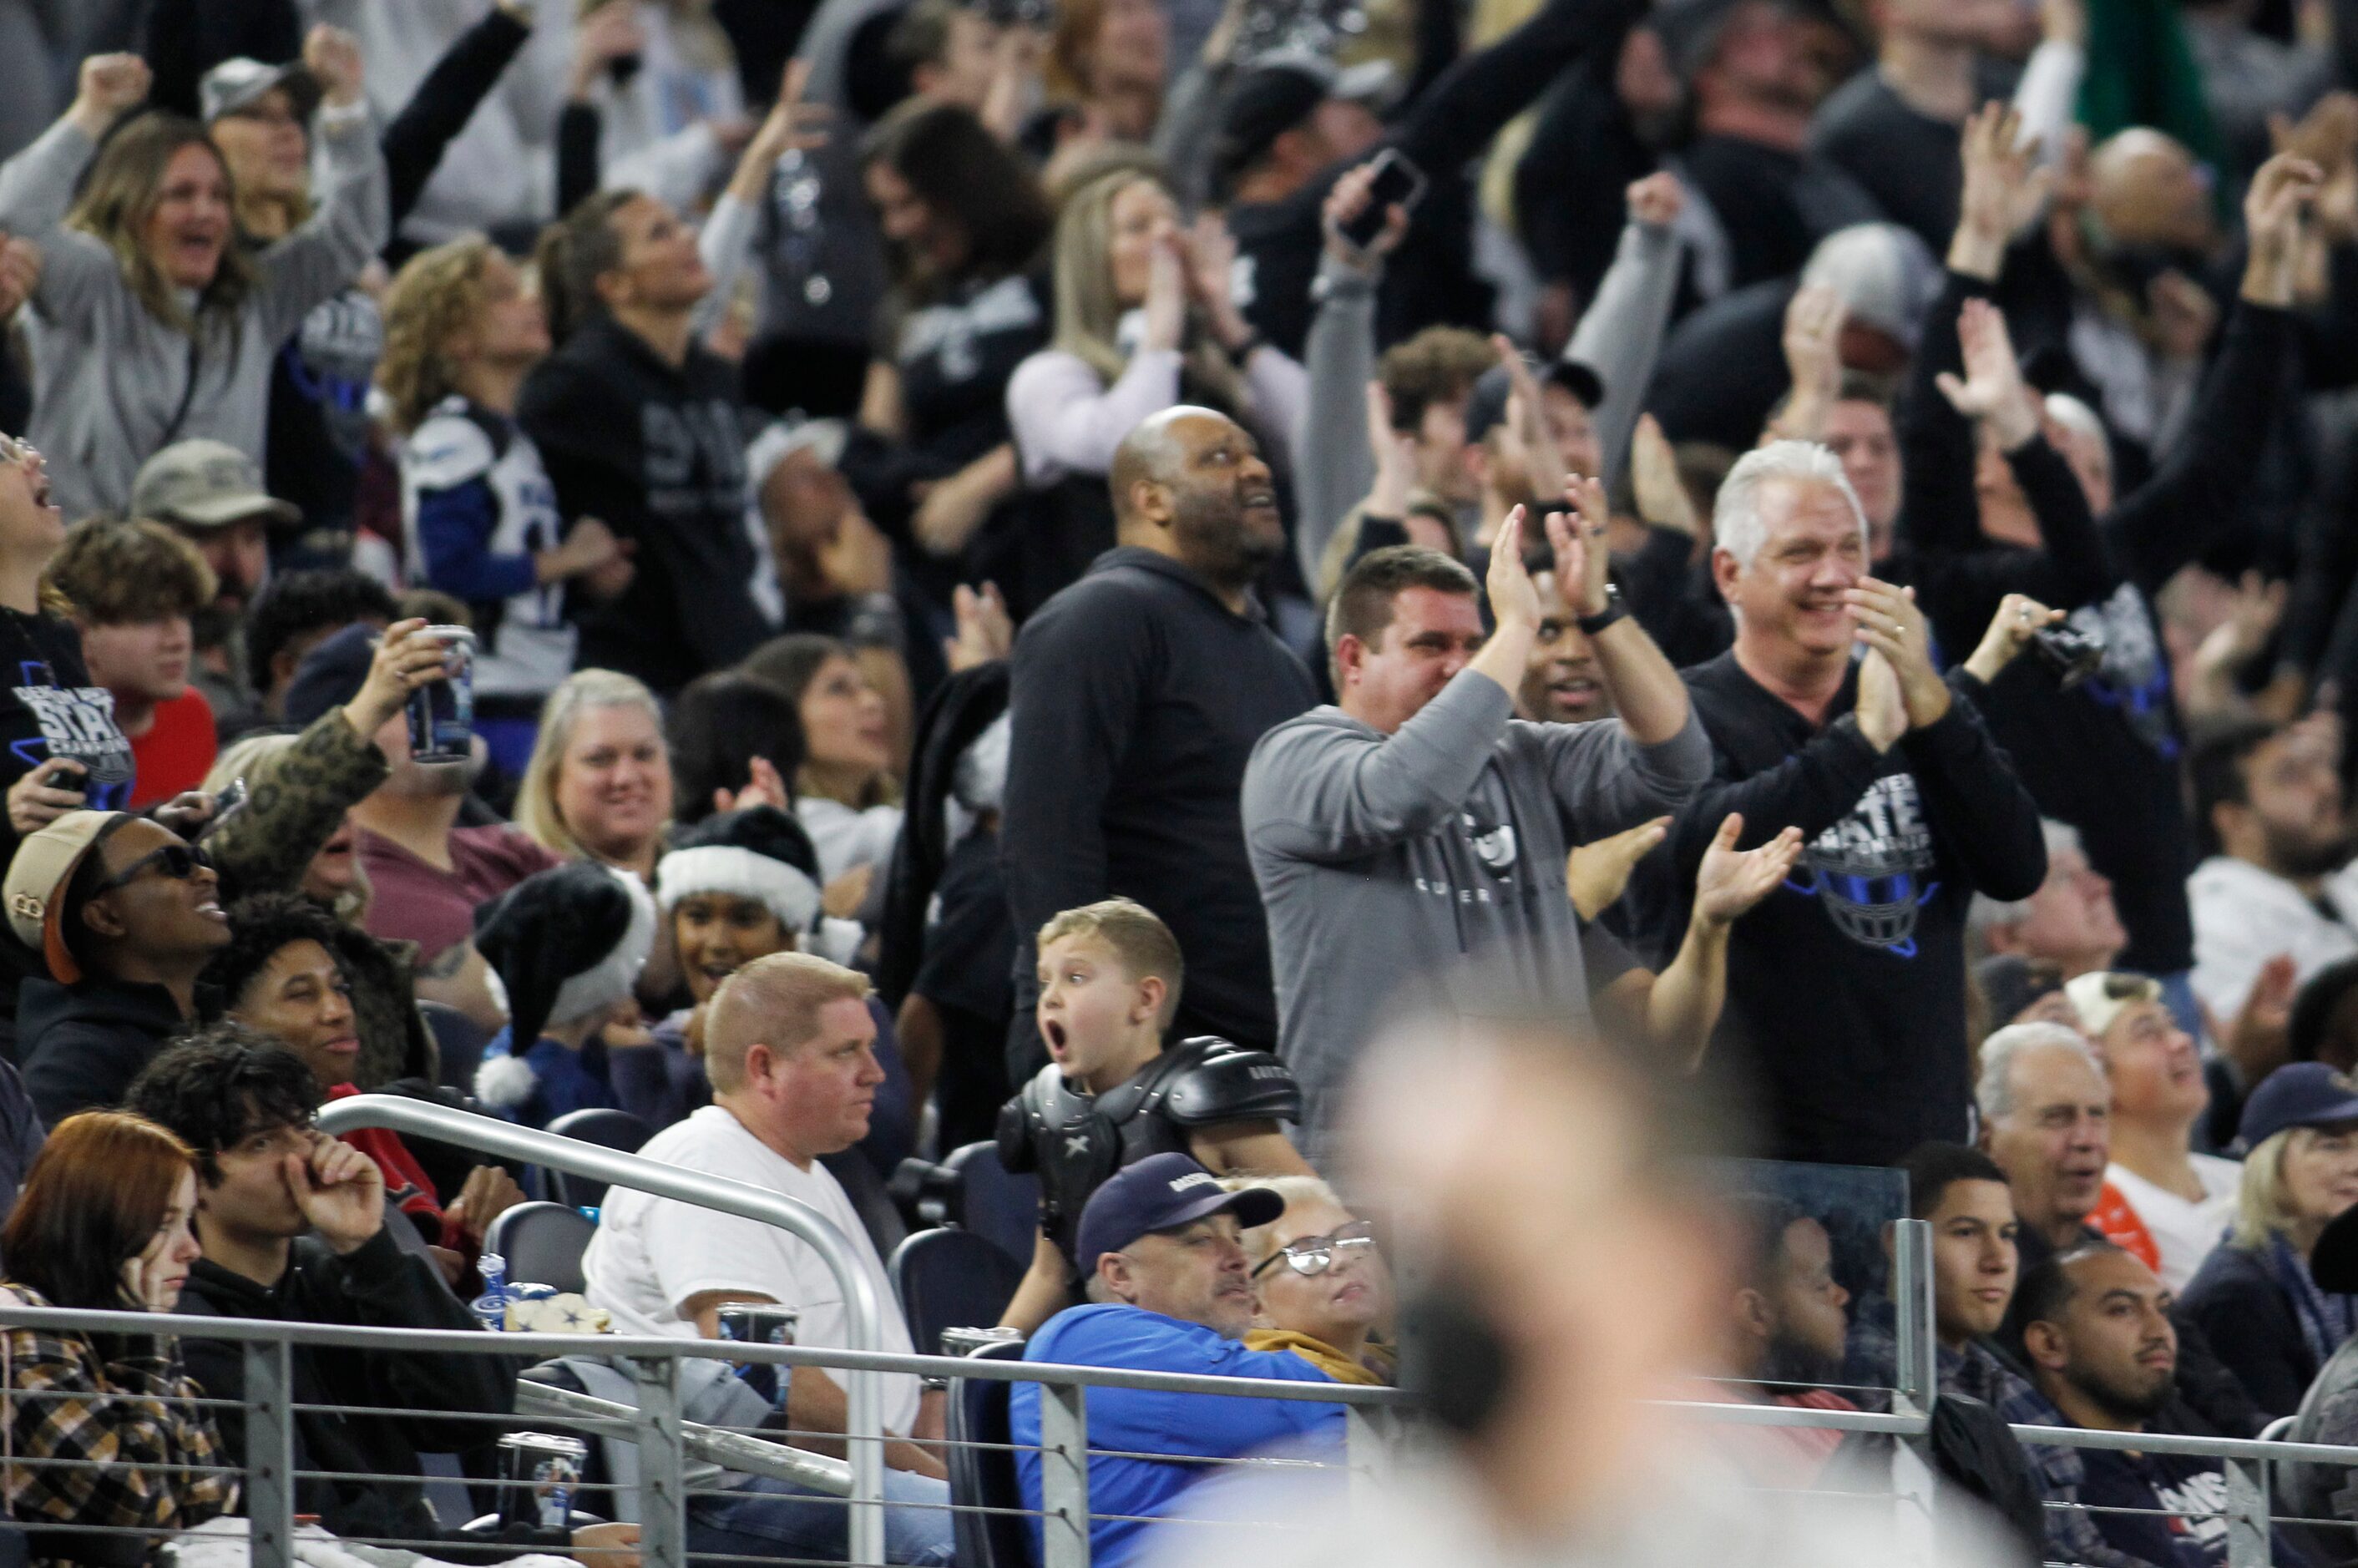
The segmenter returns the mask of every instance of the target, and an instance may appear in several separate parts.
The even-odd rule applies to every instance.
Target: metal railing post
[[[295,1498],[291,1360],[288,1342],[256,1339],[243,1346],[246,1454],[244,1505],[250,1522],[251,1568],[291,1568],[295,1562],[292,1540]]]
[[[1895,1222],[1893,1271],[1891,1295],[1895,1306],[1897,1335],[1896,1414],[1929,1414],[1938,1389],[1935,1358],[1935,1310],[1930,1223],[1921,1220],[1903,1219]]]
[[[676,1357],[658,1356],[634,1356],[629,1358],[637,1405],[632,1422],[639,1454],[639,1512],[642,1528],[640,1556],[646,1568],[687,1568],[687,1500],[684,1483],[683,1437]]]
[[[1043,1568],[1087,1568],[1091,1559],[1090,1511],[1085,1386],[1041,1384],[1040,1391]]]
[[[777,1226],[817,1250],[842,1293],[850,1349],[880,1350],[884,1307],[874,1282],[854,1256],[849,1241],[827,1217],[799,1201],[777,1193],[444,1106],[390,1095],[364,1094],[332,1102],[319,1112],[317,1126],[330,1134],[372,1128],[410,1132],[471,1150],[509,1157]],[[852,1564],[880,1565],[884,1563],[882,1389],[880,1374],[860,1368],[845,1374],[847,1453],[852,1481],[848,1541]]]
[[[2228,1528],[2228,1561],[2231,1568],[2269,1568],[2273,1562],[2267,1468],[2264,1460],[2230,1458],[2222,1462],[2226,1484],[2226,1520]]]

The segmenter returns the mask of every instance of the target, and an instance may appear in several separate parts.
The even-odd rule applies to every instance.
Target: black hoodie
[[[517,420],[538,448],[568,525],[587,515],[602,519],[621,540],[635,542],[635,579],[622,597],[599,605],[570,600],[581,621],[577,667],[619,669],[667,694],[706,671],[733,665],[773,632],[751,596],[757,561],[746,518],[746,474],[734,371],[693,341],[681,367],[668,365],[635,334],[601,313],[584,323],[530,374],[521,393]]]
[[[294,1421],[293,1458],[297,1472],[335,1472],[337,1478],[298,1478],[296,1506],[340,1537],[436,1541],[445,1534],[425,1504],[422,1483],[349,1480],[342,1476],[422,1476],[418,1452],[454,1452],[489,1444],[503,1431],[501,1423],[457,1417],[513,1414],[516,1358],[490,1354],[328,1350],[298,1344],[291,1347],[292,1400],[298,1407],[329,1404],[404,1410],[410,1415],[341,1415],[299,1408]],[[342,1257],[312,1238],[295,1241],[286,1274],[269,1289],[201,1257],[195,1262],[178,1305],[179,1314],[286,1322],[458,1331],[477,1329],[472,1314],[446,1288],[429,1262],[401,1251],[390,1232],[384,1231]],[[231,1463],[246,1464],[244,1345],[188,1336],[180,1341],[188,1370],[212,1398],[229,1401],[213,1411]]]
[[[25,980],[18,995],[16,1022],[26,1087],[45,1123],[51,1127],[78,1111],[119,1105],[132,1081],[169,1039],[195,1022],[182,1015],[169,990],[160,985],[97,978],[69,988],[42,977]]]

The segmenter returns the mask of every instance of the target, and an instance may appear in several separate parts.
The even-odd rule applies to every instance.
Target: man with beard
[[[2299,983],[2337,960],[2358,955],[2358,938],[2337,873],[2350,860],[2352,850],[2333,732],[2314,723],[2286,726],[2254,720],[2232,724],[2200,741],[2190,759],[2196,842],[2204,858],[2186,881],[2194,931],[2193,991],[2217,1020],[2241,1013],[2264,967],[2280,955],[2292,958]]]
[[[1727,1366],[1747,1400],[1814,1410],[1855,1410],[1854,1403],[1821,1386],[1840,1381],[1846,1346],[1848,1293],[1833,1277],[1831,1238],[1823,1224],[1787,1199],[1764,1195],[1743,1195],[1733,1205],[1744,1249],[1741,1271],[1729,1303]],[[1777,1468],[1790,1471],[1796,1459],[1801,1463],[1796,1480],[1804,1483],[1814,1476],[1842,1441],[1842,1433],[1832,1429],[1768,1429],[1758,1434],[1761,1448],[1776,1452]]]
[[[2093,1431],[2139,1433],[2180,1424],[2165,1415],[2175,1400],[2179,1347],[2169,1291],[2138,1258],[2107,1243],[2093,1243],[2063,1252],[2031,1268],[2020,1284],[2021,1347],[2039,1393],[2070,1425]],[[2082,1476],[2071,1497],[2049,1489],[2050,1516],[2069,1512],[2092,1519],[2107,1553],[2093,1561],[2161,1565],[2223,1563],[2228,1560],[2227,1484],[2216,1459],[2125,1450],[2078,1450]]]
[[[1216,1033],[1249,1048],[1273,1048],[1277,1035],[1268,934],[1246,849],[1238,803],[1248,759],[1262,733],[1314,706],[1311,675],[1270,629],[1250,585],[1286,546],[1271,471],[1249,436],[1230,418],[1203,407],[1178,406],[1144,419],[1118,448],[1109,476],[1120,542],[1026,622],[1012,654],[1010,759],[1001,826],[1001,860],[1014,929],[1033,934],[1057,914],[1121,893],[1163,913],[1188,961],[1189,982],[1173,1024],[1176,1037]],[[1026,946],[1016,964],[1018,989],[1009,1045],[1010,1081],[1025,1082],[1047,1059],[1033,1023],[1034,957]]]
[[[254,695],[247,686],[238,623],[248,602],[261,590],[269,574],[269,528],[287,528],[303,521],[297,508],[265,492],[259,465],[238,449],[218,441],[193,438],[162,449],[141,466],[134,484],[129,515],[164,523],[197,548],[214,577],[214,600],[193,618],[196,653],[189,677],[217,715],[241,714],[254,706]]]
[[[1602,485],[1581,486],[1579,522],[1552,515],[1548,530],[1621,715],[1619,721],[1579,728],[1515,720],[1511,693],[1523,678],[1541,610],[1523,559],[1524,510],[1509,512],[1489,557],[1487,591],[1498,630],[1486,640],[1472,572],[1440,552],[1407,545],[1373,552],[1351,569],[1328,609],[1327,637],[1338,700],[1273,730],[1254,751],[1243,784],[1245,834],[1270,919],[1285,1062],[1303,1088],[1304,1152],[1317,1165],[1337,1117],[1342,1088],[1376,1019],[1403,988],[1430,986],[1449,996],[1467,975],[1466,957],[1494,958],[1569,997],[1586,994],[1576,926],[1562,869],[1570,845],[1628,828],[1683,800],[1708,778],[1709,751],[1675,670],[1608,591],[1604,567]]]

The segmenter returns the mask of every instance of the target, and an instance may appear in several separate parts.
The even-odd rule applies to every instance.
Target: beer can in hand
[[[788,1346],[796,1343],[799,1312],[773,1304],[737,1303],[720,1306],[715,1311],[719,1338],[736,1343]],[[751,1362],[736,1364],[738,1376],[779,1411],[785,1409],[791,1368],[777,1363]]]
[[[523,1525],[569,1531],[575,1497],[586,1468],[587,1446],[581,1440],[563,1435],[522,1432],[503,1435],[498,1444],[502,1487],[501,1515],[503,1526]]]
[[[423,628],[424,633],[443,641],[448,673],[445,679],[422,685],[411,691],[406,707],[408,737],[414,760],[430,764],[466,762],[471,755],[472,724],[472,666],[476,635],[468,627],[445,624]]]

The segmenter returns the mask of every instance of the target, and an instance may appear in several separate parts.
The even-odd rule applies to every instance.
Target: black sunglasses
[[[199,869],[215,870],[214,862],[203,849],[175,841],[141,857],[118,872],[100,881],[92,892],[92,897],[129,885],[152,867],[159,867],[167,877],[178,881],[189,881]]]

